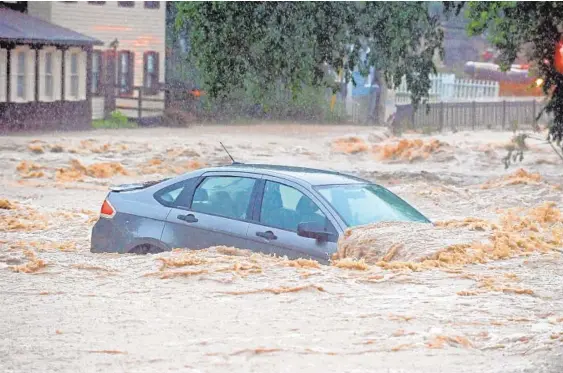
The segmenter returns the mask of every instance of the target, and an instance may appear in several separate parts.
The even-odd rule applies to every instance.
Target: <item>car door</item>
[[[211,172],[201,176],[184,205],[178,204],[173,207],[167,218],[162,237],[162,241],[175,248],[201,249],[221,245],[232,246],[240,248],[246,247],[247,238],[248,222],[252,206],[251,202],[257,192],[256,187],[260,177],[254,174],[231,172],[216,173]]]
[[[328,217],[329,213],[313,194],[306,189],[295,183],[266,175],[263,179],[263,185],[257,198],[255,221],[251,221],[248,230],[248,239],[258,246],[259,250],[270,254],[285,255],[291,258],[313,258],[318,260],[327,261],[336,250],[336,243],[339,235]],[[330,234],[329,240],[320,240],[299,236],[297,232],[297,224],[314,220],[324,223],[326,233]],[[309,206],[308,213],[304,213],[300,206]]]

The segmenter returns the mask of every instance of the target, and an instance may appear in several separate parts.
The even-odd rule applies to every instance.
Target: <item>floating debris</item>
[[[12,266],[10,268],[13,272],[20,273],[33,273],[37,272],[46,267],[46,262],[38,258],[35,252],[27,249],[23,251],[25,256],[28,260],[28,262],[22,265]]]
[[[432,155],[439,152],[443,152],[449,145],[436,139],[431,140],[426,142],[421,139],[410,140],[408,139],[401,139],[396,143],[377,145],[374,146],[373,150],[375,155],[378,160],[396,160],[412,162],[420,160],[426,160]]]
[[[336,152],[348,154],[353,154],[367,152],[369,148],[368,144],[360,138],[351,136],[353,137],[348,137],[337,139],[332,142],[332,150]]]
[[[503,177],[490,180],[485,183],[481,186],[481,189],[486,189],[499,188],[512,185],[537,185],[542,183],[543,179],[539,173],[530,173],[525,170],[521,168],[513,173]]]

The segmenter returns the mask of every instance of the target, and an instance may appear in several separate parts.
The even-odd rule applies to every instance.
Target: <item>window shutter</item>
[[[151,92],[151,87],[147,86],[148,66],[148,60],[151,52],[145,51],[143,54],[143,85],[142,83],[143,89],[143,93],[146,94],[150,94]]]
[[[53,96],[55,101],[60,101],[62,92],[61,93],[62,83],[62,62],[63,50],[56,50],[53,54]]]
[[[0,49],[0,102],[6,102],[7,100],[7,75],[6,77],[7,71],[7,50],[5,49]]]
[[[39,86],[39,101],[47,101],[51,99],[45,96],[46,79],[45,70],[46,56],[46,52],[44,49],[40,49],[42,50],[39,50],[39,80],[38,78]]]
[[[153,88],[155,93],[153,94],[158,94],[160,86],[160,76],[159,53],[155,51],[154,55],[155,73],[155,78],[153,82]]]
[[[134,60],[135,56],[134,52],[128,52],[129,54],[129,61],[128,72],[129,76],[128,77],[128,81],[129,85],[128,90],[129,93],[133,93],[134,79],[134,71],[135,65]]]
[[[78,95],[80,100],[86,100],[86,92],[87,86],[86,88],[87,58],[87,52],[85,51],[81,51],[79,55],[79,67],[78,65],[79,71],[79,91]]]
[[[122,94],[121,93],[121,86],[123,70],[122,72],[121,55],[124,52],[118,52],[115,56],[115,62],[117,65],[117,71],[116,84],[118,95]]]
[[[65,63],[64,66],[65,82],[64,93],[65,95],[64,100],[67,101],[72,100],[72,98],[70,94],[71,82],[70,74],[71,70],[71,51],[67,49],[67,50],[64,51],[64,59]]]
[[[35,71],[35,67],[36,51],[32,49],[26,50],[26,77],[27,81],[26,88],[26,101],[35,101],[35,86],[36,82]]]
[[[160,82],[159,75],[160,77],[159,60],[159,53],[157,52],[150,52],[153,56],[154,66],[154,70],[152,84],[151,90],[153,95],[157,95],[159,92]]]

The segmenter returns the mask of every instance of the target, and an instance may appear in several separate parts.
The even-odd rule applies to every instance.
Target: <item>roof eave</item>
[[[0,37],[0,41],[4,42],[24,44],[34,44],[57,45],[62,45],[69,46],[67,45],[76,46],[102,46],[105,44],[101,41],[96,39],[91,41],[79,40],[63,40],[41,39],[17,38],[12,38]]]

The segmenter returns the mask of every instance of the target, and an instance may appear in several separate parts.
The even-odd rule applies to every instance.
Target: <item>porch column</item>
[[[61,56],[61,101],[65,101],[65,87],[66,83],[65,64],[65,53],[68,48],[69,47],[63,46],[62,46],[58,48],[62,51]]]
[[[12,43],[6,46],[7,54],[6,80],[6,102],[10,102],[11,96],[11,54],[13,47]]]
[[[86,98],[87,122],[90,126],[92,119],[92,66],[93,50],[92,45],[84,48],[87,54],[86,57]]]
[[[35,101],[38,102],[40,101],[39,94],[40,96],[40,90],[39,86],[40,80],[39,72],[40,60],[40,56],[39,52],[41,47],[37,45],[33,45],[32,48],[35,52]]]

